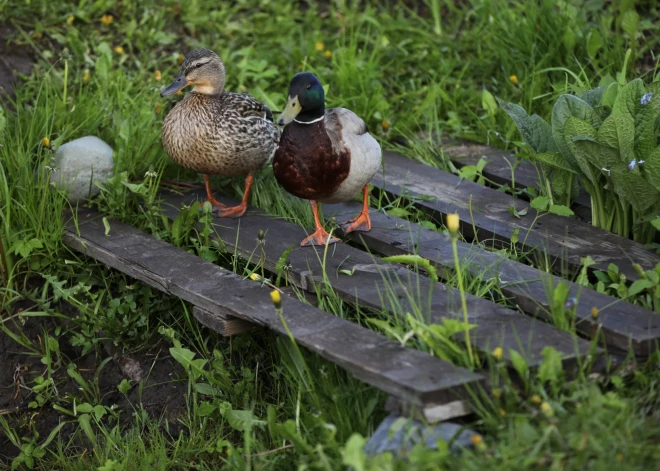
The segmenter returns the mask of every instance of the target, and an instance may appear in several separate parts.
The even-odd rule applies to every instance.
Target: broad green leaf
[[[402,218],[410,215],[411,213],[405,209],[403,208],[392,208],[388,210],[387,211],[387,215],[388,214],[395,217],[400,217]]]
[[[202,401],[197,409],[197,415],[201,417],[209,416],[210,415],[214,412],[216,408],[213,404],[208,401]]]
[[[528,366],[527,362],[524,357],[514,350],[509,348],[509,355],[512,365],[522,379],[526,380],[528,373]]]
[[[548,346],[543,348],[542,353],[544,359],[537,372],[537,376],[541,381],[543,383],[549,382],[553,386],[557,384],[562,375],[563,371],[561,356],[553,347]]]
[[[583,100],[592,107],[595,108],[599,105],[603,95],[605,89],[604,85],[599,87],[591,90],[587,90],[579,96]]]
[[[366,442],[365,438],[355,432],[350,437],[343,448],[342,453],[343,464],[350,467],[356,471],[364,471],[366,468],[366,453],[364,450],[364,446]]]
[[[173,347],[169,349],[170,353],[175,360],[181,364],[184,368],[188,369],[192,360],[195,356],[195,353],[188,349],[184,348],[177,348]]]
[[[575,214],[574,213],[571,209],[566,206],[562,205],[552,205],[549,210],[549,212],[557,215],[564,216],[572,216]]]
[[[93,431],[91,424],[91,416],[88,414],[83,414],[78,417],[78,421],[81,428],[89,440],[94,444],[96,444],[96,437]]]
[[[573,136],[582,135],[580,136],[592,137],[600,123],[600,117],[589,104],[579,98],[572,95],[565,94],[559,97],[553,108],[552,117],[552,134],[556,144],[563,157],[573,166],[580,165],[570,148],[570,140]],[[576,122],[581,122],[592,127],[592,132],[587,132],[587,126],[572,124],[573,128],[566,129],[569,120]],[[566,131],[573,131],[571,137],[566,136]]]
[[[602,39],[600,33],[597,29],[592,29],[589,33],[587,37],[587,51],[590,58],[594,59],[602,46]]]
[[[628,291],[628,295],[635,295],[641,292],[646,289],[654,287],[656,285],[652,281],[643,279],[635,281],[630,287]]]
[[[483,88],[482,95],[482,106],[487,112],[489,116],[493,116],[497,111],[498,107],[495,99],[491,93],[487,90]]]
[[[625,114],[633,117],[635,113],[635,110],[645,92],[645,91],[642,79],[635,79],[622,87],[619,91],[613,106],[612,114]]]
[[[635,39],[637,35],[639,29],[640,19],[639,14],[633,9],[632,9],[625,12],[622,16],[621,22],[621,26],[624,31],[631,39]]]
[[[198,393],[209,396],[215,396],[219,395],[219,390],[218,392],[217,388],[210,384],[206,383],[195,383],[194,388]]]
[[[598,167],[598,163],[590,159],[586,159],[584,154],[576,150],[574,138],[588,138],[595,139],[597,131],[589,122],[570,116],[565,121],[563,132],[563,136],[566,141],[564,142],[568,150],[567,151],[573,156],[582,172],[582,175],[588,179],[593,185],[597,185],[601,174],[597,171]]]
[[[599,143],[612,148],[618,149],[621,161],[627,164],[635,158],[634,146],[635,136],[635,124],[633,118],[627,115],[612,114],[605,119],[598,130],[597,139]]]
[[[225,413],[224,416],[232,428],[236,430],[245,432],[256,426],[260,427],[266,424],[266,422],[256,418],[251,410],[230,410]]]
[[[545,196],[541,196],[534,198],[530,203],[533,208],[539,211],[546,211],[550,202],[550,198]]]
[[[660,147],[656,147],[645,159],[643,166],[644,170],[644,175],[647,181],[655,187],[660,189]]]
[[[601,99],[601,105],[609,107],[613,107],[618,95],[620,86],[617,82],[609,84],[606,88]]]
[[[554,168],[564,170],[569,172],[576,173],[576,169],[569,164],[560,153],[555,153],[543,152],[535,154],[534,158],[544,164]]]
[[[552,133],[552,129],[548,123],[536,114],[530,117],[522,107],[513,103],[509,103],[497,98],[497,101],[504,111],[511,117],[526,143],[528,144],[535,153],[549,152],[553,153],[558,151]]]

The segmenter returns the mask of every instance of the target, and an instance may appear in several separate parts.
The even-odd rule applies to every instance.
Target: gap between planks
[[[457,241],[458,251],[461,264],[472,276],[484,279],[497,279],[497,285],[507,297],[512,298],[521,309],[533,315],[551,319],[550,301],[555,286],[562,282],[570,288],[568,298],[575,298],[576,329],[591,339],[599,333],[607,345],[626,351],[631,348],[636,355],[648,355],[660,347],[660,314],[598,292],[481,248],[473,244]],[[371,232],[354,232],[346,235],[339,230],[339,234],[375,252],[386,256],[406,254],[416,254],[428,260],[437,267],[455,269],[451,243],[445,235],[399,218],[371,210],[372,228]],[[324,205],[324,218],[329,219],[344,220],[359,212],[362,204],[353,202],[339,205]],[[597,320],[592,317],[593,307],[598,309]]]
[[[110,230],[106,236],[100,213],[80,209],[76,226],[70,219],[66,224],[63,239],[66,245],[155,288],[203,308],[197,312],[203,322],[213,328],[218,321],[217,314],[239,318],[270,329],[283,336],[289,335],[281,319],[283,319],[292,335],[300,345],[345,369],[359,379],[404,401],[424,408],[426,404],[449,403],[476,393],[485,381],[482,376],[401,344],[371,330],[323,311],[289,296],[282,296],[282,318],[276,313],[269,296],[269,290],[236,274],[118,221],[109,220]]]
[[[241,219],[213,218],[213,228],[224,249],[237,254],[252,264],[263,264],[266,269],[277,274],[277,264],[283,254],[290,249],[288,256],[292,266],[288,273],[289,282],[307,291],[314,291],[319,286],[332,290],[348,303],[390,314],[411,313],[414,318],[432,323],[442,323],[444,319],[463,320],[458,291],[441,283],[436,283],[423,276],[399,266],[382,262],[368,253],[341,243],[328,247],[326,255],[323,247],[299,247],[299,243],[306,235],[306,230],[294,224],[264,214],[251,207]],[[524,356],[532,369],[543,362],[542,349],[551,345],[563,356],[565,366],[576,365],[578,358],[594,353],[588,342],[551,325],[489,301],[468,294],[467,299],[470,323],[476,326],[471,332],[473,347],[489,356],[495,347],[502,347],[505,360],[510,361],[510,349]],[[205,200],[205,194],[199,190],[181,195],[161,196],[163,200],[163,214],[173,221],[178,216],[181,206]],[[217,194],[216,198],[224,204],[233,205],[235,200]],[[265,244],[258,246],[258,231],[265,232]],[[325,260],[325,271],[321,262]]]

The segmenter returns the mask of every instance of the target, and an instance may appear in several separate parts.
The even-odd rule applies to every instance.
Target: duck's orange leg
[[[302,246],[315,245],[325,245],[334,243],[340,241],[336,238],[331,236],[323,227],[320,221],[318,213],[318,205],[316,201],[310,199],[310,202],[315,220],[315,232],[311,235],[303,240],[300,245]]]
[[[363,187],[363,207],[359,215],[352,219],[340,224],[345,234],[356,230],[363,231],[371,231],[371,223],[369,215],[369,186],[368,184]]]
[[[245,180],[245,188],[243,197],[241,202],[239,205],[232,207],[228,207],[221,209],[219,213],[221,217],[236,216],[234,217],[238,218],[244,215],[247,209],[248,202],[251,189],[253,182],[253,177],[250,173]]]
[[[207,201],[211,203],[212,206],[217,207],[223,208],[227,206],[222,203],[221,203],[214,198],[211,188],[210,183],[210,177],[208,174],[204,174],[203,176],[205,184],[207,195]]]

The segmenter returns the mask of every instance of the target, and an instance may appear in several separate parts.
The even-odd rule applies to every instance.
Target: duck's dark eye
[[[310,90],[311,88],[311,84],[308,84],[306,87],[307,90]]]

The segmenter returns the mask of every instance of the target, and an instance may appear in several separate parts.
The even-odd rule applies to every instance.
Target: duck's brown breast
[[[300,198],[307,199],[320,200],[330,197],[334,192],[347,177],[350,169],[350,153],[347,149],[335,150],[327,134],[323,120],[316,123],[308,124],[301,124],[294,121],[284,128],[273,162],[273,169],[276,179],[286,191]]]

